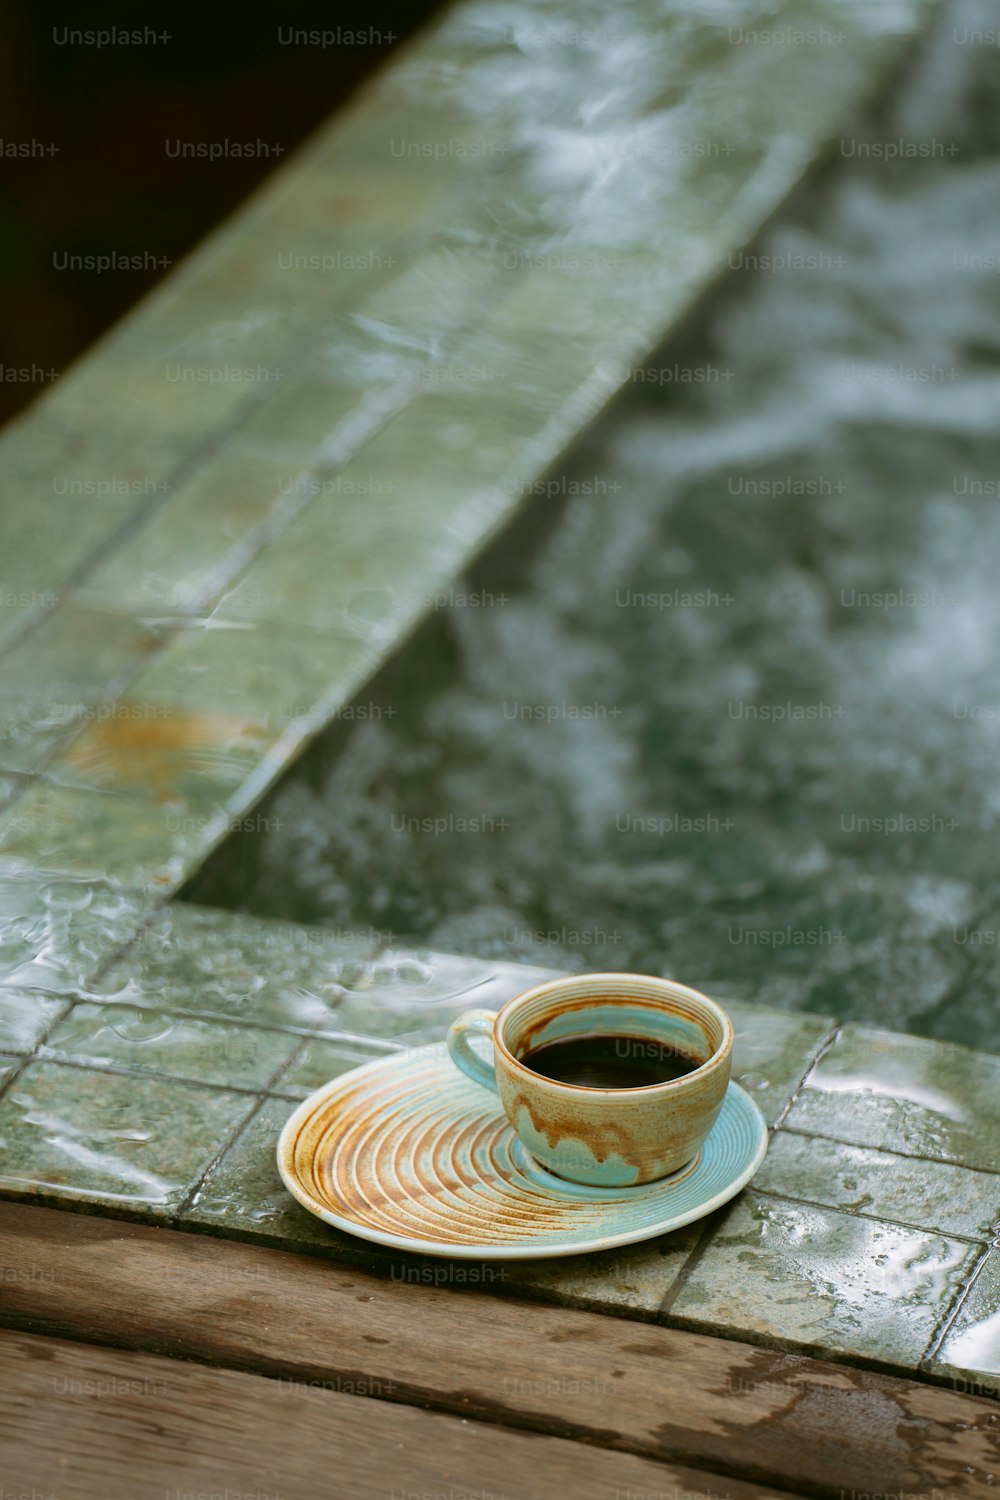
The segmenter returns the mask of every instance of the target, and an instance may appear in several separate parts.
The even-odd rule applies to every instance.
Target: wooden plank
[[[321,1259],[190,1234],[8,1203],[0,1205],[0,1321],[12,1326],[303,1380],[367,1383],[376,1395],[622,1450],[842,1500],[842,1494],[927,1492],[996,1498],[986,1476],[999,1471],[997,1405],[991,1401],[855,1368],[647,1324],[465,1291],[437,1290]]]
[[[589,1500],[660,1499],[788,1500],[775,1491],[543,1435],[520,1432],[348,1394],[137,1353],[17,1333],[0,1334],[0,1388],[8,1392],[0,1414],[3,1496],[49,1495],[57,1500],[182,1500],[185,1495],[234,1500],[314,1500],[320,1496],[381,1500],[549,1500],[560,1495]]]

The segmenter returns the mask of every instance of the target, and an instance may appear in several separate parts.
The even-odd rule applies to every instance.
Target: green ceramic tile
[[[308,164],[308,193],[296,195],[289,203],[288,229],[292,236],[309,235],[316,224],[333,233],[348,221],[358,240],[381,251],[388,244],[393,254],[404,254],[407,244],[415,243],[419,232],[436,234],[447,221],[444,211],[448,193],[448,182],[410,169],[410,163],[392,159],[387,152],[381,160],[362,163],[351,156],[350,133],[340,128],[312,138],[316,148]],[[341,127],[346,124],[346,115],[340,114]]]
[[[123,684],[140,669],[145,659],[158,643],[156,635],[136,622],[64,606],[42,618],[6,655],[0,680],[0,764],[12,770],[32,771],[42,766],[58,745],[89,720],[101,720],[115,712],[110,701]]]
[[[287,1098],[302,1099],[330,1080],[366,1063],[393,1055],[402,1049],[394,1042],[350,1037],[341,1039],[325,1038],[307,1041],[302,1051],[296,1054],[287,1070],[272,1086],[273,1092]]]
[[[721,996],[720,1002],[730,1015],[734,1028],[733,1078],[753,1096],[769,1124],[773,1125],[808,1072],[823,1041],[831,1033],[834,1023],[832,1019],[738,1003]]]
[[[1000,1176],[933,1161],[922,1161],[781,1130],[773,1139],[767,1155],[754,1180],[754,1187],[781,1195],[943,1233],[985,1239],[1000,1229]]]
[[[823,1209],[745,1193],[727,1215],[672,1306],[671,1318],[689,1326],[731,1336],[798,1348],[815,1355],[830,1352],[909,1368],[920,1363],[944,1308],[956,1294],[980,1251],[973,1244]]]
[[[0,1188],[49,1200],[67,1196],[157,1216],[174,1212],[249,1111],[253,1101],[247,1096],[202,1088],[176,1081],[124,1075],[43,1062],[30,1064],[0,1102]]]
[[[325,1251],[341,1259],[368,1261],[379,1258],[379,1248],[343,1235],[308,1213],[286,1191],[278,1173],[275,1157],[278,1135],[294,1106],[281,1100],[267,1100],[207,1176],[181,1222],[200,1225],[217,1233],[241,1234],[306,1251]]]
[[[358,222],[350,187],[294,166],[295,182],[282,189],[273,174],[266,189],[272,205],[270,214],[254,214],[252,201],[214,235],[130,318],[112,347],[117,358],[151,357],[168,349],[172,358],[213,369],[236,367],[243,369],[295,367],[305,349],[329,332],[339,312],[356,314],[377,287],[396,276],[417,248],[414,244],[396,245],[389,225],[380,232]]]
[[[469,1008],[498,1010],[518,993],[556,976],[552,970],[420,950],[386,949],[377,958],[346,971],[343,980],[345,992],[330,1024],[339,1033],[412,1045],[443,1040],[453,1019]]]
[[[595,328],[575,337],[554,335],[544,321],[529,332],[510,332],[491,323],[456,342],[454,353],[438,370],[432,367],[422,379],[434,390],[445,421],[474,421],[483,436],[485,453],[477,455],[476,469],[485,469],[490,453],[500,462],[500,475],[534,445],[568,401],[593,381],[626,367],[609,355],[621,348],[624,331],[619,317],[610,348]]]
[[[0,773],[0,808],[4,807],[26,791],[30,783],[30,777],[16,773]]]
[[[1000,1249],[994,1248],[964,1298],[938,1352],[928,1367],[933,1373],[947,1375],[957,1390],[972,1394],[1000,1395]]]
[[[208,628],[181,631],[135,687],[147,700],[204,710],[220,704],[238,715],[254,715],[270,729],[284,729],[289,722],[304,715],[316,715],[321,700],[350,691],[360,669],[357,647],[348,640],[318,640],[307,634],[255,630],[220,624]]]
[[[359,199],[360,223],[372,222],[406,233],[439,226],[440,214],[432,211],[448,201],[449,219],[489,170],[491,162],[503,160],[477,106],[483,99],[470,100],[464,89],[454,89],[460,47],[426,32],[410,52],[409,63],[401,57],[317,145],[310,163],[310,190],[316,190],[325,180],[337,188],[342,167],[352,174],[349,181]],[[391,201],[368,209],[359,176],[362,172],[369,193],[380,189]],[[502,109],[505,91],[494,77],[491,87],[491,120]],[[338,211],[354,223],[348,201]],[[403,195],[401,205],[391,202],[397,191]],[[447,200],[435,194],[441,189],[447,189]]]
[[[345,992],[343,982],[374,949],[377,939],[364,931],[345,933],[202,908],[177,901],[164,910],[116,965],[111,967],[95,988],[103,995],[123,1003],[190,1014],[308,1030],[326,1023]]]
[[[110,375],[107,369],[94,369],[71,390],[68,382],[43,405],[30,409],[20,430],[5,429],[0,441],[0,493],[3,497],[5,525],[3,570],[11,585],[25,587],[34,581],[35,566],[45,569],[45,586],[59,591],[71,575],[109,548],[123,529],[169,498],[176,476],[203,442],[200,422],[164,424],[151,412],[127,411],[126,366]],[[82,400],[84,382],[94,398]]]
[[[281,457],[262,445],[238,437],[212,456],[174,490],[167,502],[156,507],[149,520],[112,551],[81,584],[76,595],[82,602],[139,613],[208,611],[217,596],[266,540],[265,524],[277,525],[302,492],[290,457]]]
[[[422,346],[428,355],[447,361],[448,342],[442,343],[446,335],[478,319],[484,310],[509,293],[509,278],[503,275],[500,260],[485,243],[469,243],[463,255],[457,255],[450,246],[434,245],[419,254],[367,298],[355,320],[369,322],[382,328],[406,330],[406,344],[412,349]],[[399,351],[405,360],[405,348]]]
[[[368,434],[371,426],[377,429],[382,419],[377,412],[377,398],[393,381],[386,373],[373,375],[342,349],[340,361],[309,361],[306,369],[295,369],[283,386],[271,392],[253,416],[252,429],[254,440],[289,462],[309,468],[323,462],[328,453],[338,454],[343,446],[354,447],[350,435],[356,432],[359,440]],[[367,415],[374,406],[376,414]]]
[[[123,451],[132,461],[149,454],[151,472],[166,479],[165,469],[190,456],[213,433],[234,417],[242,405],[250,406],[281,384],[289,372],[279,361],[273,365],[187,362],[160,348],[130,358],[111,349],[92,353],[58,388],[58,405],[61,419],[75,429],[103,423],[111,412],[126,438]]]
[[[0,1048],[9,1053],[31,1053],[60,1015],[66,1010],[68,1002],[66,997],[47,996],[37,992],[5,989],[0,989]]]
[[[784,1122],[791,1128],[842,1140],[992,1171],[1000,1160],[1000,1057],[955,1045],[849,1025],[813,1071]]]
[[[407,496],[399,490],[380,495],[376,503],[366,494],[339,495],[335,503],[312,506],[248,569],[234,589],[219,602],[219,619],[257,621],[367,637],[367,602],[371,593],[400,588],[408,594],[427,593],[452,576],[468,549],[442,525],[440,509],[436,525],[430,524],[426,512],[412,506]],[[414,614],[401,611],[391,625],[395,632]],[[379,483],[399,483],[398,473],[395,479],[381,479]]]
[[[248,1090],[261,1090],[297,1047],[299,1039],[290,1033],[167,1014],[144,1007],[80,1003],[50,1033],[40,1052],[46,1057],[160,1074],[195,1082],[210,1083]]]
[[[129,693],[116,701],[113,713],[91,722],[46,769],[46,780],[94,797],[121,794],[178,809],[169,821],[176,831],[193,833],[215,821],[210,817],[240,798],[241,790],[268,760],[277,736],[268,733],[252,713],[227,712],[223,704],[218,710],[189,710],[179,704],[165,704]],[[239,831],[239,824],[219,817],[219,827],[225,831]]]
[[[268,249],[268,235],[237,235],[221,260],[212,253],[212,236],[140,305],[109,341],[116,358],[123,362],[159,360],[164,366],[169,361],[171,376],[176,383],[195,383],[196,376],[180,377],[181,370],[205,370],[200,383],[223,383],[226,371],[241,371],[243,388],[257,387],[257,394],[271,371],[270,386],[280,385],[279,371],[288,379],[299,343],[311,333],[309,307],[298,305],[281,284]],[[216,264],[206,263],[205,251]]]
[[[0,868],[0,981],[6,988],[70,992],[84,986],[140,928],[152,909],[147,899],[97,880],[57,876],[52,873],[9,867]]]
[[[281,632],[220,627],[181,630],[139,676],[109,714],[94,720],[48,769],[48,778],[65,784],[148,797],[166,803],[179,799],[200,814],[224,806],[236,814],[249,804],[251,795],[259,796],[269,776],[276,775],[299,746],[347,698],[363,678],[370,656],[357,641]]]
[[[701,270],[704,258],[691,254],[687,246],[670,242],[661,258],[653,258],[629,245],[585,244],[578,242],[556,247],[532,243],[509,247],[500,261],[510,281],[510,290],[484,326],[494,338],[509,338],[518,348],[531,347],[532,338],[556,336],[563,348],[621,348],[622,337],[634,322],[641,338],[642,319],[636,319],[636,303],[645,286],[663,305],[672,283]]]
[[[136,797],[70,789],[38,782],[0,816],[0,858],[92,880],[105,877],[137,889],[168,894],[203,857],[226,828],[225,814],[196,814],[179,799],[160,804]]]
[[[309,634],[220,628],[181,631],[120,698],[102,710],[46,770],[46,779],[64,786],[149,799],[162,807],[163,833],[162,858],[169,862],[170,848],[204,850],[220,832],[271,831],[266,816],[249,810],[300,747],[363,680],[370,654],[360,643]],[[155,825],[157,813],[136,814],[136,839]],[[191,856],[181,852],[187,871]],[[127,859],[127,846],[117,854]]]
[[[537,1295],[567,1306],[609,1313],[653,1313],[659,1309],[698,1239],[701,1226],[692,1225],[650,1241],[592,1255],[511,1264],[504,1289],[513,1294]]]
[[[127,426],[117,425],[117,403],[84,431],[75,430],[57,403],[46,399],[6,426],[0,439],[0,510],[4,519],[0,588],[0,602],[11,626],[23,624],[29,617],[54,607],[70,574],[102,546],[106,546],[124,522],[139,512],[167,481],[170,463],[153,462],[151,453],[137,450]]]

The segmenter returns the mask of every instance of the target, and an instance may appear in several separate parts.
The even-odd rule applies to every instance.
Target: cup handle
[[[474,1035],[492,1035],[496,1013],[483,1009],[473,1009],[462,1014],[451,1024],[447,1036],[448,1051],[455,1065],[475,1082],[498,1092],[494,1064],[483,1059],[471,1046],[470,1037]]]

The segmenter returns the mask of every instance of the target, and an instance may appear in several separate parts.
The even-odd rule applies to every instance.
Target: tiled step
[[[452,1018],[472,1005],[496,1008],[550,971],[385,946],[376,932],[341,933],[179,904],[168,907],[101,977],[62,997],[0,990],[0,1044],[10,1074],[0,1102],[1,1193],[50,1205],[79,1207],[343,1259],[392,1265],[417,1277],[421,1263],[340,1234],[313,1218],[289,1197],[276,1172],[276,1135],[298,1099],[363,1060],[442,1039]],[[481,1286],[791,1349],[927,1376],[972,1392],[1000,1392],[998,1233],[1000,1226],[1000,1059],[952,1045],[856,1026],[839,1027],[831,1018],[736,1004],[721,996],[737,1029],[733,1076],[757,1099],[773,1131],[769,1152],[752,1186],[720,1215],[644,1244],[576,1259],[481,1267]]]
[[[431,599],[531,494],[539,476],[683,315],[827,146],[928,17],[931,0],[802,0],[712,8],[586,5],[569,10],[558,0],[499,10],[488,0],[466,0],[406,51],[0,439],[4,526],[0,634],[7,644],[9,730],[1,740],[0,859],[166,893],[176,888],[428,609]]]

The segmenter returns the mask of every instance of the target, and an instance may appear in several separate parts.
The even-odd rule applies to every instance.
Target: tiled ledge
[[[428,601],[531,493],[532,484],[784,196],[927,12],[921,0],[744,6],[738,31],[681,13],[654,28],[642,9],[504,12],[471,0],[419,43],[0,440],[6,527],[0,598],[6,731],[0,744],[0,1130],[9,1194],[380,1264],[420,1279],[428,1269],[326,1230],[286,1198],[272,1165],[275,1134],[295,1099],[345,1065],[435,1035],[468,1000],[498,1005],[540,971],[382,950],[378,935],[338,935],[162,904],[429,607]],[[775,1011],[731,1005],[740,1033],[737,1069],[776,1131],[755,1186],[715,1220],[616,1255],[480,1271],[481,1284],[988,1388],[1000,1388],[997,1060],[956,1048]],[[755,26],[786,43],[750,41]]]
[[[0,439],[4,529],[0,605],[6,731],[0,739],[0,859],[167,894],[178,886],[429,607],[430,601],[525,499],[542,471],[649,353],[792,187],[927,16],[930,0],[803,0],[727,7],[724,18],[587,4],[570,12],[555,0],[499,11],[486,0],[467,0],[409,49]]]
[[[378,1055],[442,1038],[452,1017],[472,1004],[494,1008],[549,971],[385,948],[376,934],[340,934],[178,904],[165,909],[99,977],[65,994],[0,991],[0,1046],[8,1072],[0,1103],[0,1192],[30,1201],[139,1219],[380,1266],[394,1277],[478,1285],[924,1376],[970,1390],[1000,1393],[1000,1250],[995,1239],[1000,1228],[1000,1059],[947,1044],[725,1001],[738,1031],[734,1074],[757,1098],[774,1132],[769,1152],[751,1188],[713,1218],[642,1245],[606,1254],[509,1266],[418,1261],[339,1234],[308,1215],[283,1189],[273,1159],[278,1130],[297,1100],[339,1072]]]

